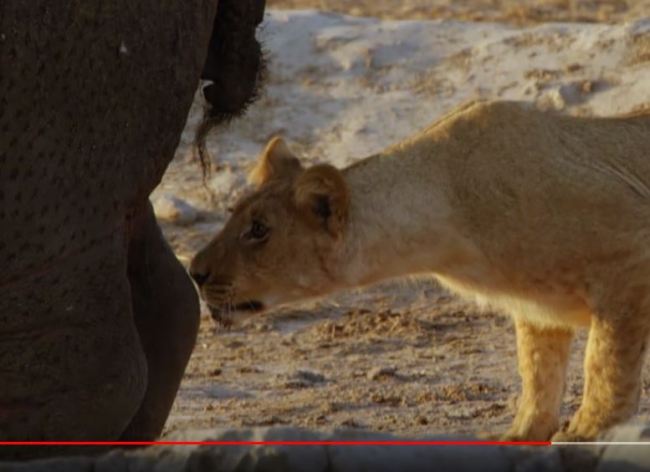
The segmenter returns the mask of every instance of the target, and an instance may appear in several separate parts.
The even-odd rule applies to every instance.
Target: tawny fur
[[[650,114],[609,118],[579,118],[538,111],[524,104],[512,102],[475,102],[456,110],[413,137],[340,171],[326,165],[304,170],[279,138],[269,143],[256,169],[257,190],[240,203],[222,231],[193,261],[192,270],[210,275],[201,292],[211,306],[257,300],[269,306],[410,274],[431,274],[454,291],[512,315],[516,324],[519,366],[523,389],[518,412],[506,439],[534,440],[594,438],[605,429],[632,416],[638,405],[641,369],[650,327]],[[566,429],[559,432],[559,415],[572,330],[581,325],[590,329],[585,362],[585,386],[582,404]],[[263,221],[270,233],[264,241],[252,242],[244,237],[253,219]],[[328,205],[325,212],[297,203],[306,194]]]

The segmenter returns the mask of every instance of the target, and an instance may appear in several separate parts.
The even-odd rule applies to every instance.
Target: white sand
[[[269,11],[260,34],[268,54],[268,77],[261,99],[250,108],[245,116],[215,131],[209,139],[209,150],[223,170],[214,175],[210,185],[221,202],[245,183],[245,168],[255,157],[270,136],[281,133],[307,161],[327,161],[340,166],[370,154],[423,128],[445,112],[466,100],[478,97],[533,101],[540,106],[562,109],[569,113],[608,115],[623,113],[650,104],[650,17],[621,25],[585,24],[547,24],[530,28],[518,28],[498,24],[449,21],[385,21],[309,11]],[[205,193],[195,191],[199,170],[185,159],[175,162],[159,190],[187,198],[200,208],[212,209]],[[186,144],[191,141],[199,115],[197,106],[191,114],[183,139]],[[188,146],[181,146],[179,154],[187,154]]]

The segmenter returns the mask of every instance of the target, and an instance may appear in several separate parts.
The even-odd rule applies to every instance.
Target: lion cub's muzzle
[[[233,314],[244,312],[249,313],[255,313],[263,310],[264,306],[261,302],[255,301],[249,301],[244,303],[212,305],[208,302],[208,305],[212,319],[220,326],[228,327],[233,324]]]
[[[205,301],[209,308],[213,320],[220,325],[227,326],[232,324],[232,315],[238,312],[251,313],[262,311],[265,308],[262,302],[255,299],[239,301],[232,284],[225,276],[213,273],[206,263],[206,259],[202,253],[198,253],[193,259],[189,271],[190,275],[197,285],[201,298]]]

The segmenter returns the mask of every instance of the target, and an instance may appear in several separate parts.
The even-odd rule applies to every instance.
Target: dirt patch
[[[630,64],[635,65],[644,64],[650,62],[650,34],[640,34],[633,37],[630,42],[631,42],[630,52],[628,56]]]

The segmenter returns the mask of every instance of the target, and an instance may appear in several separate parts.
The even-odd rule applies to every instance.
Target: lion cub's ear
[[[310,220],[320,225],[333,236],[341,236],[347,222],[349,206],[349,193],[347,185],[340,171],[331,165],[321,164],[312,167],[303,172],[297,179],[294,185],[294,196],[297,207],[304,211]]]
[[[296,175],[302,168],[299,160],[291,151],[283,139],[279,137],[273,137],[267,144],[264,150],[261,154],[256,165],[250,172],[248,176],[248,181],[258,187],[272,179],[285,178],[289,178]]]

